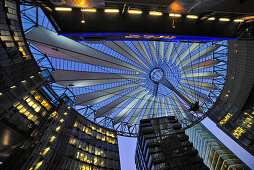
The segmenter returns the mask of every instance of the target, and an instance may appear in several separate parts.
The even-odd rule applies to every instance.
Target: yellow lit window
[[[44,151],[41,155],[45,156],[50,149],[50,147],[49,147],[44,150]]]
[[[235,138],[239,139],[239,137],[243,134],[241,133],[245,133],[247,131],[241,127],[237,127],[234,131],[233,134],[235,137]]]
[[[86,162],[90,163],[89,162],[88,157],[86,153],[83,161]]]
[[[79,159],[82,161],[84,161],[84,154],[82,153],[80,153],[80,155]]]
[[[45,100],[44,100],[40,103],[48,110],[52,109],[51,108],[51,107],[47,101]]]
[[[21,103],[18,107],[17,105],[17,109],[20,110],[21,110],[22,107],[23,109],[23,105]]]
[[[90,128],[94,130],[96,130],[96,128],[95,127],[91,125]]]
[[[28,103],[29,106],[32,107],[30,106],[34,105],[34,101],[30,100]]]
[[[23,113],[27,111],[25,108],[23,108],[18,112]]]
[[[33,118],[33,115],[31,113],[28,117],[29,120]]]
[[[28,117],[30,113],[30,112],[27,111],[23,114]]]
[[[41,110],[41,106],[37,105],[38,106],[34,109],[37,113]]]
[[[75,145],[76,143],[76,139],[70,139],[70,142],[68,143]]]
[[[103,160],[101,160],[100,165],[102,167],[106,166],[105,165]]]
[[[60,126],[56,128],[56,131],[59,131],[60,130]]]
[[[98,165],[98,159],[95,155],[94,158],[94,165]]]
[[[64,122],[64,119],[61,119],[60,121],[61,123]]]
[[[57,112],[55,111],[53,112],[52,112],[49,118],[53,117],[51,118],[57,118]]]
[[[19,102],[15,102],[17,103],[13,104],[14,107],[16,107],[21,103]]]
[[[32,94],[33,94],[37,91],[33,90],[29,92],[31,93]]]
[[[43,111],[42,113],[42,117],[44,117],[46,115],[46,111]]]
[[[39,121],[37,119],[35,122],[36,125],[39,125]]]
[[[87,134],[92,135],[92,133],[91,129],[87,128],[86,127],[86,132]]]
[[[41,161],[37,163],[36,166],[34,170],[40,169],[38,168],[42,165],[43,161]]]
[[[76,121],[74,124],[74,127],[77,127],[78,125],[78,123]]]
[[[35,99],[41,102],[40,100],[41,96],[37,94],[33,96],[35,97]]]
[[[27,104],[28,103],[33,99],[30,97],[26,99]]]
[[[50,139],[50,142],[53,142],[54,141],[56,137],[54,136],[53,135]]]

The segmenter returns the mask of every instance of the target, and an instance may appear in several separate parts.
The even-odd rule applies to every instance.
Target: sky
[[[216,124],[208,118],[207,118],[202,121],[202,122],[215,136],[235,154],[247,165],[252,169],[254,169],[254,157],[245,150],[216,126]],[[118,140],[120,153],[121,169],[124,170],[135,170],[135,162],[134,158],[135,156],[136,142],[136,138],[134,138],[118,136]]]

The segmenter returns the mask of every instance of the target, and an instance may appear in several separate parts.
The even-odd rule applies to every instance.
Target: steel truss
[[[220,64],[214,66],[214,72],[220,74],[221,76],[213,79],[213,85],[218,89],[210,92],[208,96],[211,99],[212,103],[204,103],[200,106],[203,110],[204,114],[201,115],[197,113],[192,112],[194,123],[187,119],[180,120],[180,122],[183,126],[184,129],[190,128],[204,119],[208,115],[211,110],[208,110],[216,103],[215,99],[219,96],[224,84],[227,70],[227,41],[218,41],[213,43],[213,45],[220,45],[222,49],[213,53],[213,59],[217,59],[221,61]],[[107,116],[101,119],[95,119],[96,110],[95,110],[90,106],[79,107],[73,106],[80,114],[89,119],[103,126],[117,131],[117,134],[120,135],[130,137],[137,137],[139,129],[139,124],[137,124],[130,126],[128,122],[121,122],[114,125],[113,118],[107,117]],[[53,27],[45,15],[40,17],[40,9],[37,2],[33,0],[21,0],[21,17],[23,21],[29,23],[29,27],[25,28],[24,26],[24,33],[28,32],[34,28],[42,26],[54,31]],[[42,52],[32,44],[28,43],[31,51],[39,66],[42,70],[46,69],[52,74],[56,70],[50,60],[48,55]],[[67,94],[66,95],[73,101],[77,98],[75,95],[68,87],[59,85],[52,81],[47,84],[60,96]],[[29,16],[29,12],[33,11],[33,16]],[[43,22],[47,22],[46,24]]]

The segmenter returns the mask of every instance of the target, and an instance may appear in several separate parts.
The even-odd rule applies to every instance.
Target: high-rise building
[[[19,101],[15,103],[11,106],[9,111],[12,116],[4,119],[5,125],[5,129],[4,140],[7,146],[7,147],[1,151],[5,151],[1,157],[1,161],[5,161],[0,168],[9,169],[49,169],[52,167],[62,169],[94,169],[98,170],[105,169],[120,169],[120,163],[119,152],[117,142],[117,136],[116,132],[96,124],[90,121],[68,106],[69,101],[67,96],[63,96],[54,103],[51,103],[52,99],[46,91],[41,88],[39,89],[33,90]],[[12,141],[9,140],[10,137]],[[9,144],[11,148],[8,147]]]
[[[238,40],[236,41],[228,41],[228,61],[226,81],[220,96],[217,100],[217,104],[209,116],[217,125],[221,129],[234,140],[243,147],[250,153],[254,156],[254,132],[253,134],[254,126],[253,128],[254,121],[253,116],[254,118],[254,100],[253,96],[254,92],[253,86],[254,80],[254,61],[253,57],[254,53],[254,42],[249,40]]]
[[[0,0],[0,138],[0,159],[1,169],[120,169],[117,141],[117,135],[138,137],[139,120],[169,116],[175,116],[184,128],[188,128],[208,116],[226,133],[253,154],[253,83],[253,22],[253,16],[246,17],[248,13],[253,14],[253,0],[237,1],[224,0],[214,1],[210,0],[187,2],[182,0],[180,5],[177,0],[166,1],[150,0],[141,0],[126,4],[119,0],[78,0],[46,0],[42,1],[30,0]],[[170,130],[159,130],[158,126],[168,127],[158,119],[160,125],[150,125],[156,129],[148,133],[146,141],[150,142],[148,154],[147,149],[142,153],[144,139],[140,139],[141,145],[137,145],[137,153],[146,156],[137,158],[138,167],[144,168],[148,165],[157,169],[161,167],[170,168],[180,166],[205,167],[180,127],[174,123],[168,125]],[[168,121],[174,122],[173,117],[169,117]],[[151,120],[156,123],[157,119]]]
[[[202,158],[200,158],[196,149],[194,149],[192,143],[188,141],[188,137],[177,120],[173,115],[168,117],[155,118],[147,119],[142,119],[140,122],[140,126],[135,158],[136,167],[138,170],[142,170],[146,169],[149,170],[153,170],[166,169],[164,170],[173,169],[208,169],[203,162]]]
[[[221,142],[201,123],[198,124],[190,128],[185,131],[186,133],[189,137],[190,142],[192,142],[195,149],[196,148],[197,149],[200,155],[203,159],[205,164],[208,168],[216,170],[239,169],[249,169],[247,165],[246,165],[233,153]]]

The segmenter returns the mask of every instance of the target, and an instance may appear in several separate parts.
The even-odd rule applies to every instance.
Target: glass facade
[[[193,142],[193,146],[197,149],[201,157],[204,159],[204,163],[211,169],[217,170],[232,169],[249,169],[247,165],[246,165],[234,154],[221,142],[205,127],[200,123],[200,124],[194,126],[190,128],[185,131],[187,135],[188,135],[191,142]]]

